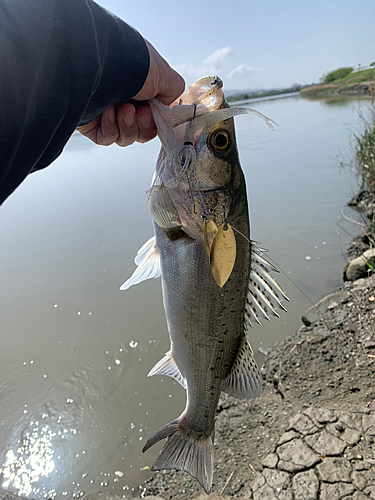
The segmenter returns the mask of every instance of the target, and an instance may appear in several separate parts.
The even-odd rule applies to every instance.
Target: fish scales
[[[240,398],[258,397],[261,392],[261,377],[245,334],[252,322],[276,314],[274,308],[283,308],[281,300],[289,300],[267,272],[272,269],[262,255],[262,251],[250,244],[248,208],[245,179],[239,162],[232,116],[249,111],[229,108],[224,99],[219,79],[211,77],[197,81],[182,98],[182,105],[170,109],[154,101],[150,103],[162,145],[150,193],[150,211],[154,221],[155,236],[142,247],[135,260],[138,268],[121,289],[125,289],[148,278],[161,276],[164,306],[172,348],[148,375],[164,374],[175,378],[187,391],[186,408],[180,416],[157,431],[147,442],[143,452],[162,439],[167,439],[153,466],[153,470],[169,469],[184,470],[198,480],[208,494],[211,490],[213,474],[213,442],[216,411],[221,391]],[[252,110],[253,114],[261,116],[272,126],[271,120]],[[176,130],[172,130],[172,122],[178,123]],[[207,234],[208,223],[211,233]]]

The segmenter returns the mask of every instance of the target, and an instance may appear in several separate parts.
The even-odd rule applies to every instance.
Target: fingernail
[[[133,126],[134,122],[135,115],[135,111],[134,108],[128,112],[123,118],[123,120],[126,126],[129,127]]]
[[[151,117],[152,116],[148,113],[145,114],[140,116],[138,119],[139,124],[144,128],[148,128],[150,127],[152,122]]]

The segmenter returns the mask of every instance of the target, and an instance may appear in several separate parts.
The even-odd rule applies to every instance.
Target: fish
[[[222,391],[237,398],[256,398],[262,393],[262,377],[247,338],[248,329],[263,319],[269,320],[271,316],[279,316],[275,309],[286,310],[281,301],[290,300],[269,273],[278,270],[265,256],[264,251],[250,240],[250,228],[245,178],[239,161],[233,117],[239,114],[254,114],[262,118],[272,129],[276,122],[249,108],[230,108],[224,98],[220,77],[203,77],[193,84],[172,107],[165,106],[155,99],[149,101],[162,145],[149,192],[150,213],[154,222],[154,236],[148,240],[138,252],[135,261],[137,267],[133,275],[121,286],[122,291],[146,279],[161,277],[164,307],[171,344],[171,349],[151,370],[147,376],[164,375],[172,377],[186,389],[187,397],[185,409],[180,416],[165,425],[149,438],[142,451],[146,451],[158,441],[167,439],[151,470],[173,469],[185,471],[198,481],[207,494],[211,492],[214,467],[214,442],[216,409]]]

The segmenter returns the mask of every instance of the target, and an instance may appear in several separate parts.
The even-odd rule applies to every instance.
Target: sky
[[[343,66],[366,66],[375,60],[375,0],[316,0],[312,2],[301,0],[242,0],[236,1],[224,0],[190,0],[183,3],[170,0],[146,0],[138,1],[112,0],[97,0],[100,4],[136,28],[144,37],[148,39],[170,64],[182,74],[188,84],[203,76],[217,73],[224,82],[224,88],[228,90],[285,88],[297,84],[317,83],[323,74]]]

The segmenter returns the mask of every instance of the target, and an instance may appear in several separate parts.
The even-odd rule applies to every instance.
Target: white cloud
[[[203,64],[211,66],[215,71],[219,70],[221,65],[221,62],[228,57],[233,56],[233,55],[230,51],[230,47],[224,47],[221,49],[219,49],[205,59],[203,60]]]
[[[224,47],[217,50],[207,57],[201,63],[195,64],[188,64],[174,65],[174,69],[180,73],[185,78],[186,82],[190,84],[201,77],[209,75],[215,75],[221,72],[225,73],[228,69],[225,64],[227,59],[233,56],[229,47]]]
[[[262,69],[260,68],[256,68],[242,64],[241,64],[236,67],[236,68],[232,69],[228,75],[228,78],[236,77],[238,78],[242,78],[256,72],[262,71]]]

